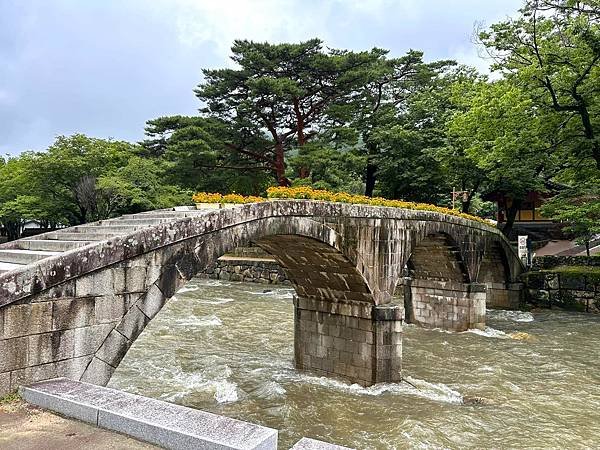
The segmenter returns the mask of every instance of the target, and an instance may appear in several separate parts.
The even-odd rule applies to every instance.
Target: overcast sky
[[[522,0],[162,0],[0,0],[0,154],[17,154],[25,150],[43,150],[59,135],[80,132],[96,137],[141,140],[145,120],[165,115],[196,114],[199,103],[191,91],[201,80],[201,69],[228,66],[229,49],[233,40],[239,38],[273,42],[297,41],[319,36],[331,47],[359,50],[380,47],[391,50],[391,55],[399,56],[411,48],[423,50],[427,60],[450,58],[485,69],[487,62],[478,58],[477,50],[471,41],[475,22],[490,24],[516,12]]]

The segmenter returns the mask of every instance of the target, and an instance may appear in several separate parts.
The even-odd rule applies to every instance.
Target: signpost
[[[531,259],[530,242],[527,235],[519,235],[518,238],[518,256],[521,260],[527,267],[531,266]]]

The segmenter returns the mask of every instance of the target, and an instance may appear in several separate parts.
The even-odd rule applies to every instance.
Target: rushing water
[[[450,333],[407,326],[404,335],[404,374],[411,384],[383,384],[365,388],[296,371],[293,366],[293,310],[292,289],[195,279],[177,294],[150,324],[132,347],[113,376],[110,385],[125,390],[229,416],[279,429],[280,449],[287,449],[303,435],[360,449],[443,448],[598,448],[600,444],[600,320],[597,316],[549,311],[530,313],[499,311],[488,311],[488,328],[483,332]],[[481,396],[483,404],[467,406],[463,400]]]

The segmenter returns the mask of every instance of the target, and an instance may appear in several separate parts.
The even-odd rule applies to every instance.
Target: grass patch
[[[17,390],[13,392],[8,394],[2,397],[0,397],[0,405],[8,405],[22,401],[21,400],[21,398]]]
[[[600,267],[594,266],[558,266],[551,269],[546,269],[535,271],[528,272],[528,275],[539,273],[555,273],[563,277],[568,278],[574,278],[585,277],[590,281],[596,282],[600,283]]]

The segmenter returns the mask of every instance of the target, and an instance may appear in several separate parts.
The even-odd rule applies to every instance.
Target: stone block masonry
[[[428,328],[437,328],[452,331],[464,331],[474,328],[485,329],[486,295],[487,287],[482,284],[469,284],[427,280],[412,279],[407,277],[401,289],[406,309],[407,322]]]
[[[226,281],[230,281],[247,282],[265,284],[282,284],[289,285],[290,283],[284,270],[277,261],[267,256],[254,256],[250,257],[231,255],[226,255],[218,259],[216,263],[210,266],[199,275],[203,278],[216,279]]]
[[[97,426],[122,433],[165,448],[186,450],[191,448],[210,450],[276,450],[278,434],[277,430],[206,412],[86,383],[60,378],[39,383],[21,389],[22,397],[30,403]]]
[[[326,376],[332,376],[365,386],[380,382],[401,381],[402,348],[402,308],[398,305],[375,306],[356,302],[341,302],[331,303],[295,296],[295,364],[298,369],[307,370]]]
[[[580,272],[572,271],[549,271],[534,271],[526,273],[523,277],[527,290],[527,301],[534,306],[545,308],[555,308],[600,314],[600,270],[595,274],[588,273],[584,270]]]

